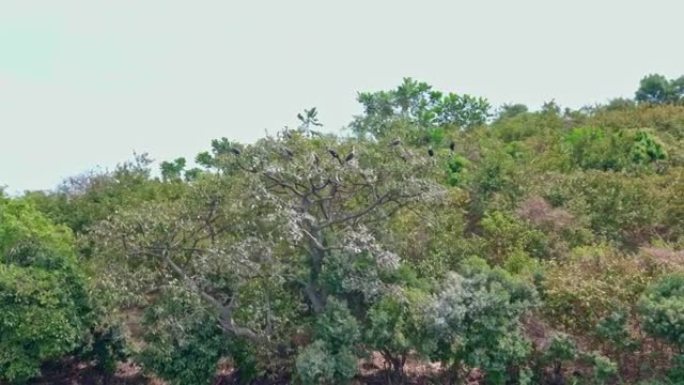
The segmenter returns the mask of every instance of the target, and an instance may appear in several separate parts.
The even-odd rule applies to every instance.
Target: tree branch
[[[357,212],[340,218],[334,219],[320,225],[319,228],[322,229],[333,225],[350,221],[361,217],[369,213],[375,209],[389,200],[390,196],[390,192],[387,192],[365,208]]]
[[[224,305],[215,298],[197,286],[197,285],[187,273],[170,258],[168,254],[168,248],[161,252],[164,261],[175,273],[181,277],[189,288],[197,293],[202,298],[216,308],[219,313],[219,323],[223,330],[237,336],[247,338],[255,342],[262,341],[263,338],[250,329],[236,325],[232,318],[232,312],[237,297],[233,295],[228,305]]]

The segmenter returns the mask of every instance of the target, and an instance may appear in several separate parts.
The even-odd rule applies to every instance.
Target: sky
[[[143,152],[160,161],[184,156],[191,160],[198,152],[208,149],[211,139],[223,137],[247,143],[287,125],[296,126],[296,113],[316,105],[320,119],[330,131],[339,131],[361,110],[355,99],[357,92],[394,89],[405,76],[428,82],[439,90],[487,97],[494,106],[518,101],[534,108],[554,98],[562,107],[577,108],[619,97],[632,97],[640,79],[651,72],[674,78],[684,74],[683,24],[684,2],[677,0],[624,1],[606,0],[556,1],[552,0],[408,1],[392,0],[187,1],[165,0],[1,0],[0,5],[0,184],[10,193],[56,187],[64,178],[95,169],[106,170]]]

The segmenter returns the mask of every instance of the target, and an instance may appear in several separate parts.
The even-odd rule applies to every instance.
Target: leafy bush
[[[616,171],[621,170],[626,167],[629,161],[628,155],[631,149],[631,140],[621,131],[612,132],[608,130],[592,127],[579,127],[572,130],[565,138],[565,142],[568,144],[572,165],[585,169],[612,170]]]
[[[544,303],[543,311],[551,322],[556,326],[573,333],[586,334],[593,332],[597,324],[615,312],[624,311],[632,308],[645,288],[659,271],[637,256],[625,256],[606,246],[600,247],[577,248],[567,260],[546,263],[545,278],[543,283]]]
[[[531,228],[524,223],[509,215],[503,212],[496,211],[491,213],[487,213],[481,222],[483,232],[484,244],[484,248],[480,255],[486,255],[491,262],[500,263],[508,256],[517,253],[523,252],[535,258],[545,258],[549,253],[549,246],[547,237],[541,231]]]
[[[380,352],[392,371],[391,375],[395,381],[401,382],[404,376],[403,370],[408,356],[411,352],[427,351],[426,344],[430,344],[430,339],[425,330],[423,320],[420,313],[420,306],[427,298],[427,293],[417,289],[406,289],[402,291],[397,290],[397,294],[385,296],[370,309],[365,326],[364,342],[369,350]]]
[[[569,132],[564,139],[569,152],[571,166],[576,166],[586,170],[588,169],[620,171],[638,165],[642,165],[667,158],[667,154],[660,143],[654,136],[643,130],[631,131],[591,127],[578,127]]]
[[[657,177],[629,177],[623,174],[611,172],[590,171],[579,174],[573,174],[559,180],[557,189],[563,190],[566,201],[564,205],[567,209],[577,220],[586,224],[587,229],[592,231],[594,239],[618,242],[621,246],[629,248],[648,242],[657,232],[658,227],[666,216],[666,195],[667,189],[657,187],[660,183],[668,184]]]
[[[8,201],[0,196],[0,337],[0,379],[12,382],[23,382],[39,374],[41,364],[46,361],[60,358],[76,349],[82,342],[92,320],[86,288],[86,281],[78,266],[72,247],[72,237],[66,228],[54,225],[31,206],[21,201]]]
[[[667,158],[667,154],[660,143],[656,140],[654,136],[644,131],[637,131],[634,138],[634,144],[632,148],[632,162],[641,164],[648,163],[659,160],[663,160]]]
[[[344,303],[329,297],[324,314],[320,315],[316,321],[314,329],[314,342],[303,350],[297,358],[296,363],[297,372],[302,383],[306,385],[325,384],[341,384],[348,383],[357,372],[357,357],[354,351],[355,345],[361,337],[358,323]]]
[[[439,290],[428,303],[425,309],[426,325],[434,341],[430,356],[450,365],[453,373],[457,374],[464,366],[481,368],[486,374],[486,382],[492,384],[504,384],[512,374],[510,370],[525,360],[530,351],[530,346],[521,336],[520,316],[536,304],[536,296],[533,289],[498,268],[490,269],[482,259],[471,259],[464,266],[462,275],[454,273],[449,274]]]
[[[591,376],[586,379],[584,383],[595,384],[606,384],[610,380],[614,378],[617,373],[617,365],[609,359],[598,352],[586,352],[581,350],[569,335],[558,333],[552,337],[550,342],[539,356],[535,365],[537,369],[537,382],[542,383],[564,383],[565,372],[564,365],[569,364],[583,364],[588,365],[591,369]],[[550,367],[551,371],[547,372],[542,369]]]
[[[644,329],[653,336],[664,339],[675,346],[680,352],[684,351],[684,274],[674,274],[665,277],[647,288],[639,302],[639,308],[642,318]]]
[[[145,311],[142,324],[144,329],[144,347],[137,355],[137,360],[145,370],[160,377],[172,385],[210,384],[215,375],[219,358],[227,352],[228,343],[213,316],[205,310],[197,297],[181,288],[172,287],[162,294],[155,306],[149,308]]]
[[[614,312],[599,322],[596,327],[596,335],[608,344],[608,349],[618,356],[622,354],[635,351],[639,346],[639,341],[632,337],[628,328],[628,318],[630,314],[623,309]]]
[[[447,162],[447,173],[448,177],[447,181],[450,186],[457,186],[461,184],[463,180],[463,175],[466,169],[468,162],[466,159],[460,156],[452,156]]]

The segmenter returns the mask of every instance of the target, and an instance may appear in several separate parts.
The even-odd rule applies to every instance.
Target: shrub
[[[196,296],[180,288],[173,287],[163,293],[156,304],[146,310],[143,317],[144,338],[145,346],[137,355],[137,360],[145,370],[155,374],[172,385],[190,385],[209,384],[215,375],[219,359],[226,351],[228,344],[214,317],[204,309]]]
[[[646,243],[653,237],[663,220],[667,216],[666,207],[667,202],[665,197],[666,189],[655,187],[662,182],[659,177],[649,177],[643,176],[638,178],[630,177],[620,173],[592,171],[574,174],[559,182],[568,199],[564,206],[569,210],[578,221],[584,222],[597,239],[619,242],[621,246],[632,247]]]
[[[496,263],[500,263],[508,256],[515,253],[524,252],[529,255],[536,258],[543,258],[549,254],[549,246],[547,237],[539,230],[532,228],[525,223],[503,212],[495,211],[485,215],[481,222],[484,240],[484,248],[479,255],[487,255],[490,262]]]
[[[613,353],[619,356],[626,353],[635,351],[639,346],[639,341],[632,337],[628,328],[628,312],[623,309],[614,312],[599,322],[596,327],[596,334],[599,338],[608,343]]]
[[[54,225],[29,205],[20,201],[9,201],[0,197],[0,337],[0,378],[12,382],[23,382],[39,374],[41,364],[46,361],[60,358],[73,351],[81,344],[91,321],[91,315],[84,277],[78,267],[72,247],[72,237],[67,229]]]
[[[417,289],[407,289],[402,291],[397,290],[397,294],[386,296],[376,303],[369,311],[365,328],[364,342],[371,351],[379,351],[390,368],[395,381],[401,382],[404,376],[403,368],[409,353],[425,350],[425,344],[430,342],[426,335],[420,315],[419,307],[426,299],[427,293]]]
[[[629,139],[623,132],[619,131],[614,132],[599,128],[591,127],[579,127],[572,130],[565,138],[571,161],[573,166],[577,166],[582,169],[615,170],[613,171],[622,170],[628,163],[628,156],[631,147],[631,143]]]
[[[658,272],[637,256],[625,256],[610,248],[597,246],[580,248],[574,250],[568,260],[548,262],[546,266],[545,279],[543,283],[544,301],[543,312],[555,326],[574,333],[592,333],[600,321],[610,316],[613,312],[631,309],[647,285]]]
[[[514,278],[499,268],[490,269],[482,259],[470,259],[463,267],[463,275],[452,273],[445,279],[440,289],[428,303],[425,309],[426,326],[435,341],[430,356],[450,365],[452,373],[456,374],[465,366],[472,368],[480,368],[486,372],[486,384],[504,384],[507,378],[515,374],[515,368],[524,361],[530,351],[530,346],[522,336],[520,326],[520,316],[536,304],[536,296],[533,289]]]
[[[665,340],[674,345],[680,352],[684,352],[684,274],[675,274],[665,277],[647,288],[639,302],[639,308],[643,322],[644,330],[654,336]]]
[[[314,328],[314,342],[302,350],[299,354],[296,361],[296,367],[299,378],[304,385],[327,384],[341,384],[348,383],[357,372],[357,357],[353,350],[360,337],[360,330],[357,322],[350,312],[345,303],[328,297],[326,309],[317,319]]]
[[[448,176],[447,181],[450,186],[457,186],[462,183],[464,178],[463,175],[469,162],[464,157],[456,155],[450,158],[447,162],[447,174]]]
[[[592,370],[589,378],[582,383],[595,384],[605,384],[617,374],[617,365],[609,359],[598,352],[588,352],[582,351],[568,335],[560,333],[553,336],[549,344],[539,355],[535,364],[539,383],[565,383],[564,379],[565,375],[564,365],[569,364],[583,364],[588,366]],[[543,369],[551,366],[551,371],[546,373]],[[551,377],[546,379],[546,382],[542,381],[542,377]]]
[[[634,138],[634,144],[632,148],[632,162],[641,164],[648,163],[659,160],[663,160],[667,158],[667,154],[660,143],[650,134],[644,131],[637,131]]]

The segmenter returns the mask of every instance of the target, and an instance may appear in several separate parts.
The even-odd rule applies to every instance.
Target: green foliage
[[[614,379],[618,371],[617,365],[607,357],[598,352],[590,352],[592,353],[585,354],[583,358],[585,362],[588,362],[593,368],[593,377],[592,379],[595,384],[605,384],[610,383],[610,381]]]
[[[635,101],[631,99],[623,98],[615,98],[611,99],[605,107],[605,110],[610,111],[622,111],[635,108],[636,106]]]
[[[470,173],[469,184],[474,199],[480,204],[486,204],[494,199],[499,198],[509,207],[518,199],[522,192],[521,187],[518,183],[519,171],[516,166],[516,159],[507,152],[500,149],[487,150],[477,166],[476,170]]]
[[[674,345],[680,351],[684,351],[684,275],[680,274],[674,274],[665,277],[647,288],[639,302],[639,308],[644,326],[645,330],[652,335],[663,339]]]
[[[366,346],[371,352],[375,351],[381,354],[392,371],[390,375],[397,381],[402,381],[404,377],[404,366],[409,354],[413,352],[428,352],[433,342],[430,335],[426,332],[424,318],[421,313],[421,306],[429,298],[427,292],[420,289],[412,288],[381,299],[369,310],[366,324],[364,326],[365,331],[364,340]]]
[[[347,350],[332,354],[328,351],[323,341],[316,340],[301,352],[297,358],[296,365],[298,375],[302,384],[307,385],[330,384],[344,384],[349,382],[356,372],[357,358]]]
[[[142,324],[144,328],[144,348],[137,354],[137,360],[145,370],[157,375],[172,385],[209,384],[214,377],[219,359],[226,351],[227,343],[225,338],[211,314],[204,309],[198,299],[192,293],[184,292],[182,288],[170,288],[168,292],[164,292],[156,305],[146,310]]]
[[[530,346],[521,336],[520,317],[536,304],[536,296],[533,289],[497,267],[491,270],[483,260],[470,260],[463,267],[464,275],[453,273],[448,276],[426,308],[425,313],[427,327],[434,340],[434,348],[428,353],[434,358],[458,368],[465,366],[482,368],[486,373],[486,383],[504,384],[510,374],[510,369],[523,362],[530,351]]]
[[[558,333],[552,337],[551,341],[538,358],[536,363],[538,372],[538,381],[542,382],[541,378],[548,377],[547,381],[553,383],[564,380],[564,366],[581,364],[588,365],[591,369],[591,376],[585,379],[583,383],[594,384],[606,384],[615,378],[617,371],[617,365],[599,352],[586,352],[581,350],[568,334]],[[540,370],[549,367],[552,369],[550,373],[545,373]]]
[[[565,124],[561,116],[555,113],[539,112],[523,112],[523,108],[513,105],[511,110],[503,110],[498,118],[490,125],[494,135],[505,142],[522,141],[534,138],[552,138],[565,128]]]
[[[596,326],[614,313],[631,309],[657,271],[647,263],[636,256],[623,256],[612,249],[605,247],[595,247],[579,248],[573,251],[573,255],[565,261],[549,262],[546,267],[544,284],[544,310],[549,320],[566,331],[585,335],[594,331]]]
[[[387,91],[358,93],[358,101],[364,106],[364,114],[356,119],[351,126],[355,133],[361,135],[370,134],[376,137],[381,137],[385,136],[396,120],[403,120],[422,128],[437,126],[456,127],[465,129],[484,124],[489,114],[490,104],[484,99],[468,95],[446,94],[433,90],[431,86],[426,83],[416,81],[410,78],[405,78],[402,84],[393,90]]]
[[[599,322],[596,327],[596,333],[598,337],[607,342],[614,351],[619,354],[636,350],[639,346],[639,342],[632,337],[629,330],[628,320],[629,314],[625,309],[621,309],[614,312],[600,321]]]
[[[541,231],[531,228],[515,218],[499,211],[496,211],[491,213],[487,213],[481,221],[481,224],[485,241],[481,255],[486,255],[488,260],[499,263],[505,260],[508,256],[522,252],[533,257],[540,258],[544,258],[548,253],[548,241],[545,236]]]
[[[563,363],[563,362],[575,360],[578,354],[578,349],[575,343],[568,335],[562,334],[556,334],[552,339],[546,350],[543,354],[542,359],[543,362],[552,363],[556,366]]]
[[[69,230],[61,226],[55,226],[30,205],[21,201],[9,201],[0,197],[0,337],[0,379],[12,382],[23,382],[39,374],[41,364],[48,360],[58,359],[76,349],[82,342],[91,321],[91,316],[85,278],[79,268],[71,244],[72,240]]]
[[[668,371],[667,375],[669,380],[674,384],[680,384],[684,383],[684,354],[678,354],[673,357],[672,367]]]
[[[597,128],[589,127],[574,128],[564,139],[570,148],[570,156],[572,164],[584,169],[613,170],[622,170],[626,165],[630,151],[631,144],[629,139],[625,137],[624,133],[620,131],[616,132],[611,132]]]
[[[66,224],[76,235],[87,233],[91,226],[122,210],[132,208],[148,201],[174,199],[179,193],[177,184],[165,184],[151,178],[151,171],[149,167],[152,161],[144,154],[137,155],[133,161],[125,162],[119,165],[112,172],[88,173],[67,179],[58,187],[57,191],[51,193],[37,192],[29,193],[25,198],[33,203],[39,210],[56,223]],[[90,245],[81,245],[84,249],[80,251],[88,256]]]
[[[586,222],[594,237],[599,240],[619,242],[624,245],[637,245],[648,241],[663,217],[667,215],[664,211],[664,199],[661,195],[667,191],[655,187],[660,183],[657,178],[635,178],[611,172],[599,172],[591,171],[564,178],[556,188],[562,190],[567,200],[565,204],[569,212]]]
[[[505,104],[500,107],[495,122],[499,122],[508,119],[510,119],[528,112],[528,107],[523,104]]]
[[[635,136],[634,140],[635,142],[632,149],[632,160],[636,163],[648,163],[659,160],[663,160],[667,158],[667,154],[660,143],[658,143],[654,137],[648,133],[643,131],[638,131]]]
[[[464,180],[464,173],[466,172],[466,168],[469,162],[464,157],[456,155],[457,156],[450,157],[447,162],[447,181],[450,186],[458,186],[462,184]]]
[[[171,162],[164,161],[160,164],[161,174],[164,181],[179,180],[181,177],[186,165],[186,161],[184,157],[180,157]]]
[[[634,165],[647,164],[659,160],[663,160],[667,158],[666,152],[653,135],[641,130],[635,132],[615,131],[590,127],[580,127],[574,129],[566,135],[565,142],[568,144],[571,164],[586,170],[590,169],[619,171]]]
[[[317,318],[314,328],[314,342],[303,350],[298,356],[296,362],[297,372],[302,383],[307,385],[322,384],[347,384],[356,373],[357,361],[358,359],[354,352],[354,346],[360,339],[360,330],[357,321],[351,314],[345,304],[329,297],[325,311]]]
[[[406,299],[399,297],[386,297],[381,300],[372,307],[368,314],[369,325],[367,329],[365,338],[371,347],[378,351],[382,351],[406,353],[412,346],[409,333],[410,329],[407,324],[411,321],[410,309]]]
[[[668,79],[662,75],[658,74],[650,74],[641,79],[639,88],[634,95],[637,102],[653,104],[677,104],[684,101],[684,76],[677,79]]]

